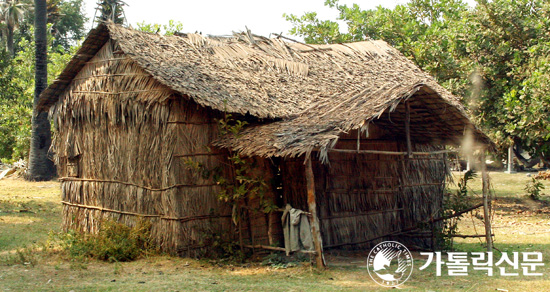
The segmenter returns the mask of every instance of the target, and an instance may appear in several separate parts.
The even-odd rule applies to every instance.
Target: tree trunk
[[[521,150],[518,145],[518,147],[514,147],[512,148],[515,156],[521,165],[522,165],[527,168],[531,168],[535,166],[537,164],[541,162],[540,157],[533,157],[530,159],[529,160],[522,156],[524,155],[521,154]]]
[[[14,27],[10,25],[8,25],[7,28],[7,36],[6,44],[7,42],[6,48],[12,58],[15,54],[14,45]]]
[[[27,180],[38,181],[49,180],[56,176],[56,169],[52,160],[48,158],[48,153],[51,143],[51,137],[50,124],[47,112],[37,112],[36,108],[40,94],[47,86],[47,19],[46,0],[35,0],[35,41],[36,45],[35,52],[35,58],[36,62],[35,69],[35,86],[34,101],[32,123],[32,133],[29,166],[26,176]]]

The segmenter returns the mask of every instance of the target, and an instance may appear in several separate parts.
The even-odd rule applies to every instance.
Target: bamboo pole
[[[331,149],[327,151],[329,152],[333,152],[363,154],[373,154],[394,155],[406,155],[409,153],[407,152],[390,151],[372,150],[362,150],[340,149]],[[412,155],[427,155],[442,154],[449,153],[458,152],[458,150],[436,150],[438,151],[422,152],[411,152]]]
[[[239,241],[239,245],[241,253],[243,253],[244,252],[243,247],[244,247],[243,238],[243,234],[242,219],[240,214],[239,217],[238,223]]]
[[[311,214],[311,229],[314,246],[316,252],[315,257],[316,266],[320,269],[326,267],[323,255],[322,238],[321,239],[319,220],[317,216],[317,212],[315,192],[314,174],[313,173],[311,157],[307,157],[306,166],[305,172],[306,172],[307,193],[308,197],[308,203],[309,211]]]
[[[268,237],[268,241],[269,245],[273,245],[274,244],[273,227],[273,215],[271,212],[267,214],[266,213],[268,225],[267,233]]]
[[[480,235],[465,235],[455,234],[450,236],[452,237],[469,238],[475,238],[483,237],[487,236],[482,234]],[[492,234],[493,236],[495,235],[493,234]]]
[[[408,158],[412,158],[412,147],[410,131],[410,105],[408,101],[405,102],[406,110],[405,128],[406,136],[407,148],[407,152]]]
[[[481,157],[482,183],[483,202],[484,218],[485,230],[486,236],[485,234],[487,245],[487,251],[492,252],[493,247],[492,234],[490,216],[490,210],[489,205],[490,203],[488,198],[489,192],[489,180],[486,167],[485,150],[481,151]]]
[[[400,236],[415,238],[430,238],[433,236],[430,234],[403,234]],[[475,235],[467,235],[453,234],[455,235],[450,235],[450,237],[469,238],[479,238],[487,236],[485,234]],[[494,237],[494,234],[493,235]]]
[[[280,247],[276,247],[263,245],[252,245],[244,244],[243,247],[251,249],[261,249],[277,251],[282,251],[282,252],[286,251],[285,248]],[[313,254],[317,253],[315,251],[303,250],[298,250],[297,252],[303,253],[306,254]]]
[[[439,217],[428,222],[436,222],[453,218],[459,216],[463,214],[474,210],[484,205],[482,202],[481,204],[477,204],[473,206],[468,208],[461,211],[456,212],[450,215],[446,216]]]

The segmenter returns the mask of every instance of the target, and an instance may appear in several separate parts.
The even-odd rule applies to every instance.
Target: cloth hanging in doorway
[[[298,209],[292,208],[291,205],[287,204],[282,216],[282,220],[286,255],[288,256],[291,252],[302,250],[313,250],[313,243],[311,230],[308,215],[309,213]]]

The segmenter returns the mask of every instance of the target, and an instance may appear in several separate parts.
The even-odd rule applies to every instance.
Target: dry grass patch
[[[388,291],[372,282],[365,268],[365,253],[358,253],[348,258],[336,256],[328,260],[337,259],[327,271],[318,271],[303,262],[288,268],[264,266],[259,263],[232,264],[220,264],[215,261],[198,260],[163,256],[146,256],[136,261],[124,263],[107,263],[93,260],[79,261],[71,260],[57,249],[42,250],[40,244],[47,241],[49,230],[58,231],[61,223],[59,188],[58,183],[30,183],[19,180],[0,180],[0,211],[0,288],[14,291],[237,291]],[[499,288],[511,291],[546,291],[550,285],[550,219],[546,197],[540,202],[530,201],[523,197],[523,185],[529,178],[522,174],[491,173],[495,190],[499,197],[495,204],[495,215],[493,221],[496,248],[503,252],[542,251],[546,266],[539,270],[544,273],[543,277],[517,277],[487,276],[480,271],[471,271],[469,276],[461,277],[446,276],[445,266],[443,276],[436,277],[434,264],[422,272],[417,269],[425,263],[416,252],[413,275],[401,288],[405,291],[494,291]],[[483,228],[479,219],[468,215],[459,223],[459,232],[464,234],[483,233]],[[478,239],[457,239],[455,247],[460,251],[484,251],[483,242]],[[24,251],[23,256],[32,257],[33,263],[25,264],[25,260],[6,261],[6,254],[17,256],[17,249]],[[471,185],[473,189],[480,190],[478,177]],[[339,262],[347,264],[334,265]]]

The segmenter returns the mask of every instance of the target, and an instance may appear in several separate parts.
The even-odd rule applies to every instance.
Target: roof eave
[[[46,111],[58,101],[60,95],[68,86],[77,74],[86,64],[90,59],[94,57],[101,48],[108,40],[110,36],[108,28],[106,24],[100,23],[97,27],[91,30],[80,48],[70,61],[62,72],[40,95],[37,107],[37,111],[40,112]]]

